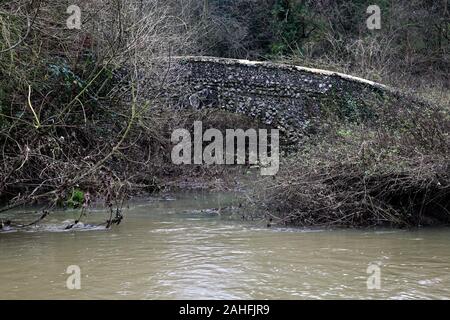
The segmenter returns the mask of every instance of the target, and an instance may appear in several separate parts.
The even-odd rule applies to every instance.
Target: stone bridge
[[[357,121],[371,116],[374,111],[392,90],[385,86],[374,82],[340,73],[296,66],[263,62],[207,57],[176,57],[166,64],[170,66],[165,75],[165,86],[161,96],[170,107],[195,108],[218,108],[256,118],[266,124],[279,129],[289,141],[297,142],[303,134],[320,122],[321,117],[331,114]]]

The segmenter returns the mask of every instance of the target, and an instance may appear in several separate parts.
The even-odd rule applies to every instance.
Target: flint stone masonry
[[[373,100],[381,97],[391,89],[377,83],[343,74],[322,70],[272,63],[208,57],[176,57],[171,60],[165,76],[166,86],[160,96],[160,103],[164,103],[173,108],[218,108],[256,118],[268,125],[278,128],[287,139],[293,142],[298,141],[304,132],[316,122],[320,121],[320,117],[331,108],[335,112],[342,113],[366,111],[373,107]]]

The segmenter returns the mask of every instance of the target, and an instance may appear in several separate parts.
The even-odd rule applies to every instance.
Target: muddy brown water
[[[76,214],[70,211],[55,213],[44,223],[28,231],[0,233],[0,299],[264,299],[450,299],[450,229],[445,228],[413,230],[339,230],[266,228],[262,222],[240,220],[239,214],[230,216],[214,209],[231,204],[235,196],[228,194],[183,193],[167,198],[141,200],[131,203],[123,224],[110,230],[82,226],[75,230],[63,231],[64,222]],[[72,265],[79,266],[81,274],[80,289],[71,290],[67,288],[67,268]],[[93,211],[87,222],[101,221],[106,215],[101,211]],[[375,285],[374,279],[379,273],[379,288],[369,289],[367,283]]]

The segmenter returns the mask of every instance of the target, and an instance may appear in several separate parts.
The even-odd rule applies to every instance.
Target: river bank
[[[12,183],[3,186],[9,195],[2,200],[11,199],[0,210],[34,204],[44,205],[43,214],[58,208],[78,209],[80,214],[73,222],[82,219],[93,202],[101,203],[110,214],[106,224],[116,221],[120,223],[127,201],[135,197],[150,196],[166,191],[207,190],[217,192],[240,191],[240,205],[247,208],[243,215],[250,219],[259,219],[269,226],[374,227],[410,228],[424,226],[448,225],[450,221],[449,118],[448,107],[429,104],[427,108],[417,106],[379,104],[376,117],[371,120],[350,119],[334,114],[322,118],[319,126],[311,133],[304,136],[303,143],[293,150],[291,145],[281,146],[280,171],[276,176],[262,177],[254,166],[206,165],[174,165],[170,159],[171,146],[170,135],[172,129],[184,124],[188,129],[195,119],[204,120],[205,128],[217,128],[222,131],[237,127],[245,129],[261,126],[257,121],[242,116],[214,110],[186,111],[177,114],[161,111],[158,121],[160,130],[157,135],[146,130],[141,126],[134,127],[130,137],[123,141],[125,145],[141,136],[141,141],[127,148],[127,155],[121,152],[102,164],[100,171],[93,172],[75,183],[79,176],[79,171],[67,171],[67,164],[58,169],[50,162],[41,163],[43,171],[53,166],[52,177],[65,177],[67,182],[50,187],[43,184],[45,180],[28,171],[29,176],[42,191],[25,195],[32,190],[29,186]],[[66,137],[67,144],[61,142],[46,151],[54,152],[58,147],[63,155],[72,149],[71,137]],[[25,161],[21,169],[36,169],[36,162]],[[86,165],[88,170],[96,165],[97,160]],[[74,157],[69,164],[79,167]],[[92,150],[86,150],[84,154],[90,154]]]
[[[353,35],[342,36],[331,29],[317,38],[317,53],[309,57],[286,49],[304,46],[293,39],[286,48],[277,32],[298,36],[294,25],[310,20],[296,15],[308,13],[302,9],[289,18],[293,21],[276,32],[255,59],[277,61],[299,66],[275,67],[273,63],[259,63],[248,61],[241,65],[235,60],[213,65],[215,59],[199,59],[185,75],[173,70],[174,56],[209,54],[206,39],[199,41],[200,47],[190,46],[186,39],[199,39],[203,29],[174,27],[173,19],[184,21],[185,6],[164,3],[139,9],[131,2],[117,7],[109,3],[82,1],[81,6],[86,15],[82,30],[66,29],[66,4],[49,0],[26,4],[20,1],[1,3],[0,15],[3,30],[0,45],[0,201],[0,212],[31,205],[44,205],[41,215],[42,219],[57,208],[78,209],[79,215],[70,225],[84,218],[93,202],[102,202],[107,212],[106,225],[121,224],[127,200],[136,195],[154,194],[175,188],[203,188],[221,190],[244,189],[249,217],[258,216],[270,225],[366,227],[387,226],[402,228],[449,223],[450,211],[450,130],[447,47],[439,30],[439,40],[414,49],[408,44],[403,47],[404,36],[375,34],[370,32],[361,40],[360,26],[352,25]],[[223,133],[228,129],[281,129],[280,173],[272,177],[252,176],[251,166],[175,165],[171,156],[173,145],[171,133],[182,127],[192,134],[195,121],[202,121],[203,130],[214,129]],[[369,90],[371,95],[360,95],[373,81],[357,80],[363,87],[350,85],[356,76],[396,86],[399,94],[385,95],[382,90]],[[423,48],[437,46],[436,53],[426,67],[409,62],[407,73],[397,67],[404,64],[404,57],[428,58],[430,54]],[[271,14],[282,7],[267,6],[259,13],[280,27],[286,22]],[[378,36],[398,42],[390,54],[381,49]],[[176,77],[193,80],[193,87],[186,91],[189,81],[168,92],[167,87],[178,83]],[[329,39],[347,39],[347,46],[329,48]],[[314,71],[301,65],[316,66],[328,61],[327,71]],[[174,100],[188,102],[194,108],[186,109],[170,102]],[[269,24],[256,28],[265,34],[274,32]],[[229,90],[203,90],[202,84],[211,87],[228,87]],[[417,43],[430,38],[430,33],[417,37]],[[345,74],[332,81],[328,79],[338,71]],[[297,138],[292,142],[288,133],[293,127]],[[255,108],[243,117],[241,107]],[[274,111],[280,106],[286,111],[282,117]],[[104,14],[101,21],[92,18],[100,11]],[[426,14],[418,18],[420,22],[429,22]],[[324,13],[320,6],[309,12]],[[262,65],[270,66],[270,71],[257,68]],[[295,13],[287,2],[286,12]],[[195,27],[198,19],[188,20]],[[154,90],[147,90],[149,82]]]

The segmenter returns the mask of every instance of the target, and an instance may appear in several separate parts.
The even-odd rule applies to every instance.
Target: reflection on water
[[[268,229],[254,222],[244,222],[222,214],[221,210],[201,210],[220,207],[230,201],[230,196],[224,195],[180,194],[175,199],[157,200],[136,203],[128,210],[123,224],[110,230],[99,230],[55,232],[70,213],[57,213],[35,232],[0,233],[0,299],[76,298],[81,299],[101,298],[122,299],[282,299],[391,298],[403,299],[418,298],[450,298],[450,229],[432,229],[415,231],[321,230]],[[80,265],[82,275],[81,290],[67,290],[65,269],[70,265]],[[381,289],[367,290],[367,268],[372,262],[381,265]],[[90,219],[101,222],[105,213],[96,212]]]

